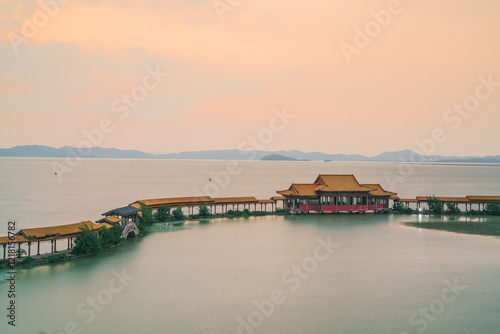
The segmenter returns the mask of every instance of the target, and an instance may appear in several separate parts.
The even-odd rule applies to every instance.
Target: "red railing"
[[[321,205],[299,205],[299,209],[303,211],[326,212],[337,212],[344,211],[348,212],[353,211],[366,211],[368,210],[373,211],[385,209],[383,204],[379,204],[377,205],[341,205],[337,206],[333,205],[324,205],[322,208]]]

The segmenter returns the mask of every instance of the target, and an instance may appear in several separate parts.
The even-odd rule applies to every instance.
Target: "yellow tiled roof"
[[[352,175],[328,175],[322,174],[318,176],[315,182],[316,183],[322,184],[322,187],[317,189],[320,191],[329,192],[366,192],[372,190],[372,189],[360,185],[356,178]]]
[[[289,195],[296,196],[317,196],[316,191],[319,186],[318,184],[303,184],[293,183],[289,189],[281,191],[277,191],[277,193],[284,195],[291,196]]]
[[[215,204],[219,205],[224,204],[243,203],[256,203],[259,201],[254,197],[226,197],[224,198],[215,198],[213,199],[213,203],[207,203],[210,204]]]
[[[161,204],[170,205],[171,207],[182,206],[197,205],[201,205],[213,202],[213,199],[209,196],[197,196],[193,197],[189,197],[167,198],[151,199],[139,200],[129,205],[139,208],[141,204],[154,208],[158,208]]]
[[[361,186],[373,189],[368,193],[373,196],[390,196],[397,195],[397,193],[391,192],[384,190],[380,184],[361,184]]]
[[[47,227],[35,228],[23,229],[17,233],[21,233],[29,239],[37,239],[44,238],[57,235],[64,236],[78,234],[81,232],[81,228],[85,226],[89,227],[89,229],[95,230],[99,229],[98,225],[97,225],[91,221],[87,221],[79,223],[55,226]]]
[[[442,202],[451,202],[468,203],[470,202],[468,198],[466,197],[435,197],[438,199]],[[417,196],[417,200],[420,202],[426,202],[428,201],[427,196]]]
[[[475,196],[467,196],[468,199],[472,202],[479,203],[477,202],[484,203],[491,201],[500,201],[500,196],[479,196],[473,195]]]

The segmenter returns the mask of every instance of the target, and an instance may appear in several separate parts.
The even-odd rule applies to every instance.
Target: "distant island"
[[[260,159],[263,161],[310,161],[308,160],[300,160],[296,158],[290,157],[272,153],[272,154],[265,156]]]
[[[78,155],[79,148],[66,146],[59,148],[40,145],[26,145],[0,149],[0,157],[28,157],[61,158],[77,155],[84,158],[111,158],[134,159],[177,159],[188,160],[192,159],[203,160],[252,160],[285,161],[324,161],[328,162],[347,161],[402,162],[460,163],[500,163],[500,155],[483,157],[473,156],[466,157],[433,155],[422,155],[410,150],[406,150],[391,152],[385,152],[373,157],[369,157],[361,155],[333,154],[318,152],[304,152],[296,150],[287,151],[283,150],[273,152],[261,150],[247,151],[236,149],[197,151],[163,154],[157,151],[150,153],[133,150],[123,150],[112,148],[93,147],[85,150],[84,154]]]

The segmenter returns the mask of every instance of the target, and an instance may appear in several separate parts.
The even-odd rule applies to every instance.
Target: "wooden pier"
[[[200,213],[200,208],[206,206],[212,215],[227,214],[230,210],[235,211],[245,210],[254,211],[258,210],[273,213],[280,209],[290,213],[363,213],[368,212],[381,213],[390,212],[390,204],[399,202],[404,204],[406,208],[413,208],[417,211],[425,210],[429,200],[427,196],[418,196],[414,199],[400,199],[395,192],[386,191],[380,184],[363,184],[358,182],[354,175],[319,175],[313,183],[304,184],[294,183],[286,190],[276,191],[281,196],[276,196],[269,199],[258,199],[254,197],[233,197],[213,198],[209,196],[181,197],[138,200],[126,206],[107,211],[102,214],[103,218],[94,222],[88,221],[72,224],[47,227],[22,229],[12,236],[0,237],[0,244],[3,248],[3,260],[12,257],[11,253],[15,252],[16,257],[21,257],[24,250],[27,256],[32,256],[32,245],[37,244],[36,255],[40,255],[40,243],[50,243],[50,254],[58,252],[58,242],[67,239],[64,251],[70,251],[74,245],[74,240],[85,226],[94,231],[98,232],[104,227],[109,228],[120,226],[122,230],[122,237],[127,238],[139,235],[138,225],[142,214],[141,210],[142,206],[149,207],[153,210],[158,210],[162,204],[172,209],[181,208],[188,219]],[[486,204],[492,201],[500,201],[500,196],[481,196],[475,195],[462,197],[435,197],[443,203],[451,203],[465,208],[465,212],[471,211],[477,207],[478,211],[485,210]],[[24,244],[28,249],[22,248]]]

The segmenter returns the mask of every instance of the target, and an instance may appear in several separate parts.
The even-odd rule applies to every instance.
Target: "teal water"
[[[500,285],[500,239],[492,237],[474,236],[406,227],[399,223],[406,221],[418,221],[427,217],[375,215],[315,215],[292,217],[270,217],[185,223],[183,230],[156,233],[137,239],[97,257],[19,270],[16,283],[16,328],[8,327],[6,315],[8,283],[0,283],[1,308],[0,333],[249,333],[498,333]],[[101,212],[143,198],[190,195],[193,187],[203,187],[210,172],[224,167],[225,162],[175,162],[112,160],[93,160],[82,166],[61,183],[54,182],[47,160],[5,159],[0,174],[0,202],[2,225],[10,217],[16,217],[19,226],[40,226],[98,218]],[[387,164],[262,163],[242,162],[244,170],[220,191],[220,196],[249,195],[265,198],[292,182],[311,182],[318,173],[345,173],[350,170],[364,183],[384,183],[384,172],[397,170],[397,165]],[[500,193],[499,166],[417,166],[417,171],[395,190],[410,194],[416,184],[421,191],[413,195],[431,194],[454,195]]]

